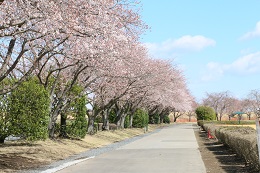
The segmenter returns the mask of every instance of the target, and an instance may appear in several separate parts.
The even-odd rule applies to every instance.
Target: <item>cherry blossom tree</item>
[[[230,103],[229,99],[231,96],[230,92],[228,91],[223,91],[225,92],[213,93],[207,93],[207,97],[203,100],[203,103],[204,105],[212,107],[215,111],[216,112],[216,116],[217,120],[221,121],[222,120],[222,116],[226,113],[227,108],[228,108]]]
[[[242,104],[241,100],[238,99],[234,97],[228,97],[230,98],[226,98],[226,103],[228,103],[226,108],[226,112],[229,118],[230,121],[232,116],[233,118],[236,114],[234,113],[238,112],[242,112],[242,108],[241,104]],[[239,122],[242,118],[242,114],[238,113],[240,114],[237,114]]]
[[[107,114],[108,110],[113,106],[116,106],[113,108],[117,108],[117,112],[118,126],[123,127],[123,123],[128,109],[124,110],[122,109],[129,106],[129,95],[138,87],[138,83],[145,74],[142,74],[143,70],[142,64],[145,63],[145,59],[147,55],[146,49],[139,45],[133,45],[131,46],[128,45],[128,52],[126,52],[116,59],[115,60],[116,63],[111,63],[114,64],[106,68],[104,76],[98,80],[94,82],[90,88],[94,92],[94,96],[93,107],[96,112],[95,114],[91,113],[91,119],[93,119],[99,114],[97,113],[102,113],[104,121],[108,121]],[[89,124],[91,130],[93,129],[91,124]],[[104,122],[103,126],[105,126],[106,122]]]
[[[191,121],[191,117],[196,116],[196,115],[195,111],[198,106],[198,103],[194,101],[196,100],[194,99],[193,99],[191,107],[191,110],[190,110],[186,112],[188,117],[189,117],[189,123]]]
[[[156,114],[163,116],[166,112],[168,113],[175,110],[180,110],[183,112],[189,110],[191,106],[192,97],[190,97],[190,94],[186,86],[185,79],[182,74],[182,72],[175,67],[170,65],[170,63],[163,61],[157,62],[159,61],[154,61],[156,69],[154,70],[156,75],[152,80],[155,85],[151,85],[151,88],[149,89],[148,96],[147,105],[149,111],[149,115]],[[155,84],[154,82],[155,80],[156,82]]]
[[[250,120],[251,120],[252,117],[254,112],[254,109],[253,102],[255,102],[249,99],[243,99],[242,101],[241,99],[241,104],[242,112],[244,112],[247,116],[249,121]]]
[[[254,114],[258,117],[260,117],[260,90],[251,90],[248,96],[248,100],[249,99],[253,109]]]
[[[68,38],[66,34],[60,33],[61,29],[66,28],[65,24],[62,20],[58,7],[53,1],[49,1],[17,0],[18,1],[4,0],[0,6],[0,43],[1,47],[0,54],[1,61],[0,62],[0,82],[7,78],[15,78],[16,83],[10,86],[7,85],[0,90],[0,95],[8,92],[28,77],[38,65],[38,62],[47,54],[58,48]]]
[[[105,114],[104,108],[108,109],[112,108],[115,110],[117,118],[117,124],[119,127],[123,127],[125,118],[130,113],[130,127],[133,114],[138,107],[152,110],[155,107],[154,111],[162,116],[167,114],[175,108],[182,109],[182,110],[190,108],[191,98],[181,73],[176,67],[172,67],[170,63],[160,60],[149,59],[145,50],[141,47],[137,47],[138,51],[134,50],[131,55],[132,59],[121,59],[120,64],[114,69],[124,69],[122,70],[115,70],[107,76],[98,81],[99,83],[95,82],[92,88],[95,90],[95,101],[94,110],[99,110],[99,113]],[[143,50],[143,54],[140,54],[141,50]],[[138,52],[138,54],[133,54],[134,52]],[[91,114],[94,118],[96,115]]]
[[[53,108],[50,120],[49,130],[53,132],[49,135],[53,137],[54,125],[57,119],[58,114],[64,109],[69,102],[70,98],[68,96],[69,92],[75,83],[80,83],[87,91],[92,83],[103,76],[107,75],[108,66],[112,64],[118,57],[124,53],[126,49],[122,49],[122,45],[132,44],[137,39],[140,32],[145,27],[139,18],[131,9],[127,9],[123,3],[115,5],[112,1],[99,1],[95,2],[77,1],[73,1],[69,4],[63,3],[61,8],[64,15],[72,28],[72,32],[64,44],[60,46],[57,54],[46,57],[41,63],[41,67],[38,72],[39,79],[45,84],[50,84],[49,80],[56,79],[51,84],[51,96],[56,103],[50,106]],[[59,94],[54,94],[57,85],[59,85]],[[86,8],[89,13],[86,14]],[[139,27],[140,31],[137,33]],[[66,12],[70,12],[67,15]]]

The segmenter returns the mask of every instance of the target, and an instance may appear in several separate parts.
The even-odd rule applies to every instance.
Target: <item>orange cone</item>
[[[211,135],[210,130],[208,130],[207,137],[209,139],[214,139],[214,136]]]

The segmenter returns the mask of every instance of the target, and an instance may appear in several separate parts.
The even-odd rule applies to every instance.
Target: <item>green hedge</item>
[[[204,122],[203,121],[202,126],[205,131],[210,131],[212,135],[216,137],[220,142],[228,146],[234,151],[236,152],[236,154],[243,158],[247,164],[252,170],[253,171],[259,171],[260,169],[259,161],[258,156],[257,140],[256,133],[255,129],[251,128],[252,127],[238,126],[216,126],[217,122]]]

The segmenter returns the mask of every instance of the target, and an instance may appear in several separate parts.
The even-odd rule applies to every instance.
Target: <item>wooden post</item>
[[[260,123],[259,125],[260,122],[258,117],[256,117],[256,124],[257,136],[257,140],[258,150],[259,164],[260,162]]]

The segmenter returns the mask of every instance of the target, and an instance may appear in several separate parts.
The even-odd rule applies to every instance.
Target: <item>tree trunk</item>
[[[0,136],[0,143],[4,143],[6,137],[2,136]]]
[[[132,113],[128,116],[130,116],[129,124],[129,128],[132,128],[133,126],[133,113]]]
[[[102,113],[102,122],[103,120],[102,130],[109,130],[109,122],[108,115],[108,111],[106,111]]]
[[[160,115],[160,119],[161,123],[164,123],[164,115]]]
[[[116,121],[115,119],[117,127],[120,128],[121,116],[122,116],[120,108],[118,111],[117,109],[116,116]]]
[[[216,115],[216,120],[219,121],[218,114],[217,112]]]
[[[54,89],[56,85],[56,79],[53,86],[50,92],[50,97],[49,110],[50,116],[48,126],[49,139],[50,137],[51,139],[54,137],[54,133],[55,123],[53,115],[52,110],[54,99]]]
[[[239,125],[242,119],[242,115],[238,115]]]
[[[109,120],[107,118],[103,123],[102,130],[109,130]]]
[[[247,114],[248,118],[248,120],[251,120],[251,114]]]
[[[177,116],[175,111],[174,110],[173,116],[174,120],[173,118],[174,124],[177,120]]]
[[[122,115],[120,121],[120,128],[124,129],[124,126],[126,115]]]
[[[55,127],[57,119],[57,118],[59,114],[62,110],[62,104],[60,101],[57,106],[53,112],[54,113],[51,113],[48,127],[49,133],[49,138],[52,138],[50,139],[54,138]]]
[[[56,123],[53,122],[51,128],[50,130],[49,128],[49,138],[52,139],[54,138],[55,129]]]
[[[91,135],[95,134],[95,130],[94,125],[95,117],[93,116],[88,116],[88,128],[87,133]]]
[[[63,138],[68,138],[68,136],[66,132],[66,124],[67,116],[63,113],[61,113],[60,126],[60,132],[59,136]]]
[[[55,127],[58,115],[58,111],[56,111],[51,115],[50,116],[49,125],[48,126],[49,134],[49,138],[53,139],[54,137]]]

